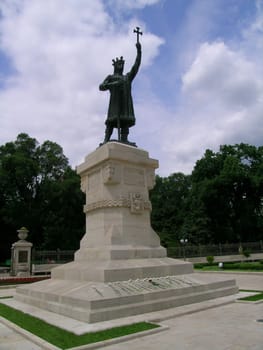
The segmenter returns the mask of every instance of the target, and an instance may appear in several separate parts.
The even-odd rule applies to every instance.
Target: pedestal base
[[[82,321],[90,323],[100,322],[118,318],[141,314],[199,302],[233,294],[237,292],[237,288],[234,280],[230,280],[210,283],[195,278],[194,274],[188,274],[179,276],[170,276],[155,278],[148,278],[116,282],[103,283],[95,282],[84,282],[52,279],[35,283],[29,287],[25,286],[17,288],[16,299],[34,306],[60,314]]]

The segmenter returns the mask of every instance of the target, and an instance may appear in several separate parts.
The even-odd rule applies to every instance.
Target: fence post
[[[199,257],[203,256],[201,254],[201,246],[199,242],[198,247]]]
[[[60,260],[60,250],[61,249],[57,248],[57,259],[56,259],[58,263]]]

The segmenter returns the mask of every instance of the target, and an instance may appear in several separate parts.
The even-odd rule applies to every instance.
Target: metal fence
[[[175,247],[171,247],[167,248],[167,256],[174,258],[182,258],[201,257],[214,256],[233,255],[242,254],[242,252],[255,253],[263,253],[263,241],[257,242],[250,242],[230,244],[206,245],[194,245],[187,244]],[[37,250],[33,249],[32,254],[32,263],[38,264],[53,263],[64,263],[69,262],[74,260],[74,250]]]
[[[250,254],[253,253],[263,253],[263,241],[253,242],[237,243],[229,244],[207,245],[194,245],[196,246],[185,244],[180,246],[167,248],[167,253],[169,257],[178,258],[202,257],[213,256],[234,255],[241,254],[246,252]]]
[[[74,255],[75,251],[73,250],[59,250],[61,249],[53,250],[39,250],[33,249],[32,252],[32,263],[37,264],[43,264],[58,263],[56,264],[62,263],[66,263],[74,260]]]

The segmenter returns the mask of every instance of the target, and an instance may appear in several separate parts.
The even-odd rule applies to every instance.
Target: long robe
[[[132,82],[138,71],[141,61],[141,50],[137,50],[137,54],[135,62],[133,66],[130,71],[126,75],[116,74],[110,75],[106,77],[106,78],[100,86],[100,90],[110,90],[110,99],[107,117],[105,124],[112,127],[130,127],[135,125],[135,119],[132,96],[131,91]]]

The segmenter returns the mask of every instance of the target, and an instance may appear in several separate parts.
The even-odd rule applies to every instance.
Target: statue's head
[[[120,58],[116,58],[116,60],[112,60],[114,68],[114,73],[122,74],[123,72],[124,66],[125,60],[124,62],[122,55]]]

